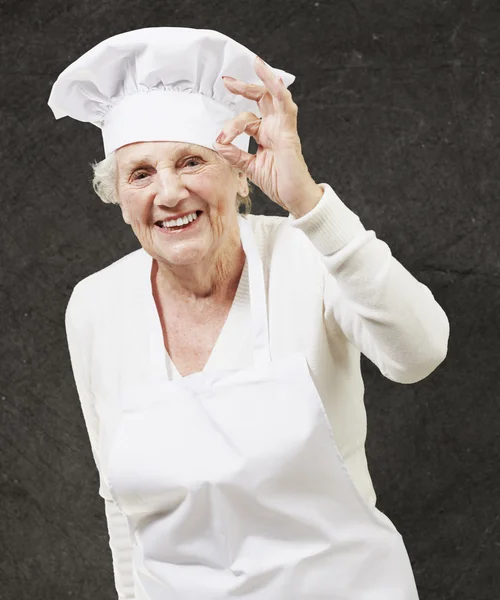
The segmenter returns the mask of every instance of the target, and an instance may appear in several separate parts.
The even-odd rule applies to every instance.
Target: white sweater
[[[263,262],[268,305],[271,356],[275,358],[300,351],[306,355],[312,378],[322,399],[339,448],[351,477],[368,505],[374,506],[376,500],[365,457],[366,416],[363,398],[364,390],[360,367],[360,352],[370,359],[389,380],[404,384],[418,382],[433,372],[446,356],[449,333],[449,320],[428,288],[413,277],[392,255],[388,245],[363,226],[358,216],[343,203],[328,184],[321,184],[325,194],[315,208],[301,218],[248,215]],[[140,337],[132,339],[123,334],[125,322],[140,322],[143,306],[131,300],[138,286],[148,286],[146,293],[152,294],[149,279],[152,258],[141,248],[79,282],[74,289],[66,309],[66,329],[72,367],[93,455],[100,478],[99,494],[104,498],[116,588],[120,599],[133,599],[132,548],[126,519],[114,504],[108,488],[106,473],[106,452],[120,411],[111,400],[130,367],[125,365],[146,354]],[[243,368],[252,364],[251,345],[245,342],[250,333],[248,274],[245,266],[232,308],[205,370]],[[165,367],[170,377],[180,377],[165,351]]]

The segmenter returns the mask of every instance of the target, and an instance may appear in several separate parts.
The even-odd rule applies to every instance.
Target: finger
[[[256,156],[244,151],[232,144],[221,144],[216,142],[212,145],[215,150],[222,158],[226,160],[234,167],[244,172],[247,177],[252,178],[254,161]]]
[[[226,76],[223,76],[223,81],[226,86],[232,93],[240,95],[248,99],[256,101],[262,116],[264,117],[274,112],[274,107],[271,94],[269,92],[265,87],[254,84],[250,84],[234,78]]]
[[[256,57],[255,64],[255,71],[258,77],[262,80],[266,87],[272,95],[275,108],[280,113],[292,116],[296,116],[298,108],[292,98],[291,92],[285,87],[283,80],[276,75],[273,71],[260,57]]]
[[[239,134],[246,133],[254,137],[259,144],[259,129],[262,121],[253,113],[249,112],[245,112],[239,114],[234,118],[224,123],[222,130],[216,141],[223,144],[230,144]]]
[[[271,68],[267,66],[265,62],[260,57],[256,56],[255,61],[254,68],[257,75],[271,95],[273,99],[273,103],[276,109],[282,108],[283,101],[280,97],[280,88],[277,76],[276,76]]]
[[[262,98],[268,91],[265,86],[261,86],[254,84],[250,84],[234,78],[227,76],[222,76],[225,85],[229,87],[234,88],[238,94],[242,95],[249,99],[259,102]]]

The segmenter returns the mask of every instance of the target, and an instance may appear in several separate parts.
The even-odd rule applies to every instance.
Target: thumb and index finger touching
[[[239,135],[243,133],[253,136],[259,145],[259,129],[263,118],[271,114],[281,113],[293,119],[296,127],[296,106],[292,99],[290,91],[285,87],[282,79],[277,77],[272,70],[260,58],[256,56],[255,67],[255,72],[264,85],[250,84],[228,76],[223,77],[226,87],[233,93],[257,102],[262,117],[258,118],[254,113],[248,112],[242,113],[225,124],[221,133],[213,145],[214,149],[224,158],[234,166],[242,170],[249,175],[249,170],[254,160],[255,156],[240,149],[230,143]]]
[[[225,125],[223,130],[213,145],[214,149],[233,166],[241,170],[248,176],[250,176],[251,166],[255,159],[255,155],[246,152],[231,143],[239,134],[246,133],[254,137],[258,144],[258,131],[262,120],[252,113],[243,113]]]

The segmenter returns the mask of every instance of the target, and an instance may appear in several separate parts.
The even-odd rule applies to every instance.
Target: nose
[[[189,194],[179,175],[175,171],[173,172],[167,168],[165,168],[157,171],[156,183],[155,204],[171,207],[175,207],[180,201],[187,198]]]

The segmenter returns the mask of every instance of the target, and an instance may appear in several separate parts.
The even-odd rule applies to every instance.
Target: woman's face
[[[145,250],[158,261],[173,265],[186,265],[195,263],[207,258],[227,240],[227,236],[239,235],[236,205],[236,193],[246,197],[248,193],[247,180],[243,173],[235,170],[214,151],[198,145],[176,142],[140,142],[121,147],[116,151],[117,171],[117,191],[124,221],[130,225]],[[198,219],[184,231],[174,232],[160,228],[156,223],[198,210]]]

